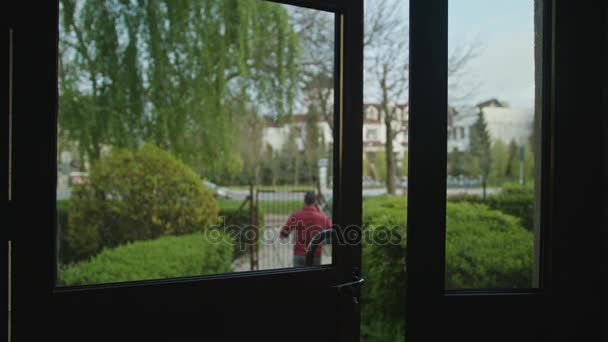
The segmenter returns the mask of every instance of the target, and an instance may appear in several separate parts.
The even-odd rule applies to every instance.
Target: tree
[[[500,140],[496,140],[492,145],[491,150],[492,167],[490,173],[489,178],[491,182],[497,185],[501,185],[505,180],[505,176],[509,155],[505,143]]]
[[[301,78],[306,92],[305,107],[313,107],[321,118],[327,122],[333,133],[334,93],[335,46],[335,17],[329,13],[302,8],[295,8],[291,12],[293,26],[297,33],[302,52],[298,61],[298,68],[301,72]]]
[[[394,0],[367,0],[365,23],[364,41],[366,93],[366,100],[378,102],[382,121],[387,132],[385,144],[385,168],[387,173],[384,177],[388,193],[395,193],[396,161],[394,151],[394,139],[407,129],[407,112],[403,117],[399,117],[398,103],[407,111],[407,94],[409,79],[408,39],[407,10],[403,2]],[[321,117],[325,119],[333,131],[333,79],[335,51],[333,45],[334,24],[333,17],[307,10],[300,10],[295,17],[296,26],[303,49],[302,69],[306,80],[308,92],[318,106]],[[477,44],[458,45],[451,53],[448,61],[449,73],[450,99],[456,101],[462,101],[475,92],[474,84],[467,84],[462,80],[469,77],[466,68],[468,64],[477,54]]]
[[[396,163],[394,151],[394,142],[397,135],[403,132],[406,127],[403,123],[404,117],[399,117],[399,109],[398,102],[405,102],[409,82],[408,71],[409,67],[408,52],[408,42],[407,38],[408,30],[407,23],[403,19],[407,14],[405,7],[401,2],[373,1],[373,6],[368,6],[369,11],[365,19],[367,24],[364,37],[365,51],[365,69],[366,79],[371,83],[379,101],[379,110],[386,132],[386,138],[384,143],[386,168],[386,187],[389,194],[395,194]]]
[[[314,105],[310,107],[306,115],[305,137],[304,142],[304,152],[306,163],[308,168],[306,177],[309,184],[313,184],[316,177],[318,162],[325,148],[321,133],[318,126],[319,120],[319,115]]]
[[[463,151],[465,152],[460,151],[456,148],[452,148],[454,149],[448,153],[448,162],[449,168],[448,172],[451,176],[460,177],[458,176],[467,177],[472,177],[476,176],[480,173],[480,169],[478,160],[469,152]]]
[[[376,0],[368,0],[365,22],[364,43],[365,73],[366,81],[370,86],[366,88],[366,99],[376,98],[380,105],[380,115],[386,130],[385,152],[386,170],[386,183],[387,193],[395,194],[396,163],[394,149],[394,142],[398,135],[407,131],[407,113],[403,116],[399,116],[400,108],[407,112],[408,102],[407,93],[409,86],[409,56],[408,26],[406,19],[408,14],[404,2],[398,1]],[[448,61],[448,71],[451,100],[464,100],[471,96],[475,90],[474,86],[464,81],[469,75],[466,71],[468,65],[477,53],[477,44],[458,45],[450,54]]]
[[[271,161],[273,157],[266,158],[267,151],[265,151],[263,137],[264,129],[266,122],[255,110],[244,112],[240,127],[240,140],[238,145],[240,148],[240,158],[243,162],[243,167],[239,178],[236,183],[243,184],[259,184],[262,180],[262,172],[264,164]],[[235,183],[233,180],[231,183]]]
[[[466,172],[463,157],[463,153],[459,151],[455,146],[449,154],[448,153],[449,174],[453,176],[465,175]]]
[[[275,116],[287,116],[292,113],[298,78],[296,61],[299,55],[298,38],[289,21],[287,9],[279,5],[260,1],[143,0],[135,2],[124,1],[62,0],[60,4],[62,9],[59,60],[59,126],[69,134],[89,161],[96,161],[107,147],[135,148],[148,141],[172,153],[203,175],[234,172],[239,163],[238,139],[240,115],[247,111],[247,104],[254,102]]]
[[[491,143],[490,135],[488,130],[483,111],[479,111],[477,122],[471,127],[470,144],[470,153],[478,162],[482,177],[483,197],[485,200],[486,194],[487,182],[492,165],[492,157],[490,149]]]
[[[533,149],[533,145],[527,143],[524,147],[524,183],[529,182],[534,182],[535,164],[535,158]]]
[[[508,158],[505,173],[506,178],[510,180],[514,180],[517,178],[519,171],[519,157],[518,146],[517,142],[513,139],[509,144],[508,151]]]

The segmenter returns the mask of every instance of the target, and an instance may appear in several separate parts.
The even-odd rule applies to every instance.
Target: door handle
[[[348,282],[345,283],[332,286],[334,288],[340,289],[350,287],[358,287],[362,286],[364,282],[364,278],[358,277],[360,278],[354,281]]]
[[[361,295],[361,288],[364,283],[365,279],[360,275],[360,271],[358,267],[353,267],[352,274],[352,281],[347,282],[340,284],[332,286],[330,287],[337,289],[338,293],[346,296],[350,296],[354,305],[359,305],[359,299]]]

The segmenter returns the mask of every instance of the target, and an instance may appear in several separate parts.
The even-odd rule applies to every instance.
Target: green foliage
[[[533,184],[523,185],[525,186],[513,183],[508,183],[503,186],[503,191],[499,194],[493,196],[489,196],[485,204],[491,208],[516,217],[520,219],[522,226],[529,231],[534,231],[534,214],[535,196]]]
[[[531,286],[532,272],[533,236],[522,228],[517,218],[483,206],[465,203],[455,204],[448,203],[447,207],[446,266],[446,283],[448,288],[525,288]]]
[[[512,140],[509,144],[508,151],[508,159],[506,168],[505,173],[507,178],[512,180],[517,179],[519,172],[519,161],[518,146],[516,141]]]
[[[59,128],[69,133],[69,139],[76,142],[82,155],[90,161],[100,159],[104,145],[133,149],[143,142],[153,143],[169,151],[195,169],[199,173],[210,178],[215,174],[226,174],[240,171],[238,151],[238,123],[247,106],[253,103],[280,117],[292,114],[299,74],[296,62],[300,52],[298,38],[291,24],[287,10],[280,5],[262,1],[217,0],[209,1],[187,0],[152,0],[130,1],[62,0],[60,4],[59,79]]]
[[[362,176],[364,177],[368,177],[370,174],[370,169],[369,171],[370,165],[368,158],[364,156],[363,159],[362,164],[363,162]]]
[[[66,263],[75,260],[77,252],[73,250],[67,238],[67,231],[68,231],[70,200],[58,200],[56,203],[57,216],[58,242],[58,258],[61,263]]]
[[[446,288],[522,288],[531,286],[532,272],[533,236],[521,227],[518,219],[478,204],[462,203],[447,203],[446,274]],[[406,197],[379,197],[366,199],[363,205],[363,220],[365,231],[363,251],[363,272],[368,281],[363,289],[364,293],[362,314],[363,324],[362,330],[369,338],[381,341],[402,339],[405,296],[403,289],[394,284],[405,284],[406,223],[407,201]],[[386,240],[387,235],[393,243],[380,243]]]
[[[93,165],[87,182],[74,188],[71,201],[68,229],[66,239],[75,252],[75,258],[79,260],[96,254],[103,249],[134,241],[154,239],[164,235],[180,235],[204,230],[216,220],[218,210],[212,192],[202,185],[200,178],[184,164],[174,158],[168,153],[151,145],[147,145],[136,151],[116,150]]]
[[[471,154],[472,153],[466,152],[461,152],[454,148],[448,155],[449,174],[453,176],[478,177],[481,172],[479,162],[480,161]]]
[[[506,169],[508,161],[508,154],[507,147],[503,141],[499,140],[495,140],[491,147],[491,158],[493,162],[492,165],[489,176],[489,183],[496,185],[501,185],[505,181],[506,177]]]
[[[447,198],[448,201],[453,203],[466,202],[472,203],[479,204],[483,203],[483,199],[478,195],[465,193],[457,193],[459,194],[449,195]]]
[[[406,197],[380,197],[365,199],[363,205],[363,221],[365,236],[362,253],[362,267],[366,283],[363,288],[362,307],[362,324],[361,328],[365,339],[371,341],[390,341],[403,340],[405,307],[404,288],[394,284],[406,284],[405,262],[406,234]],[[386,241],[383,234],[373,234],[379,232],[388,233],[401,238],[399,242],[380,244],[378,240]]]
[[[306,116],[306,121],[304,143],[304,155],[307,166],[307,175],[304,177],[309,179],[309,183],[313,185],[318,177],[318,162],[322,155],[325,148],[320,129],[318,125],[320,116],[315,107],[311,105]]]
[[[59,271],[59,284],[69,286],[170,278],[222,273],[229,272],[232,260],[232,242],[229,236],[218,231],[211,231],[204,233],[197,233],[175,237],[163,237],[155,240],[134,242],[111,249],[107,249],[89,260],[76,264],[70,265]]]
[[[477,159],[483,179],[484,188],[492,166],[491,141],[489,132],[483,111],[480,111],[477,120],[470,130],[470,154]]]
[[[535,203],[534,188],[533,184],[524,185],[524,186],[514,183],[505,183],[502,190],[499,194],[488,196],[484,201],[480,196],[476,195],[462,194],[452,195],[448,197],[448,201],[452,203],[466,202],[473,204],[483,204],[494,210],[497,210],[506,214],[516,217],[520,220],[522,227],[530,231],[534,230],[534,207]]]
[[[387,178],[387,168],[386,155],[385,151],[379,151],[374,153],[373,163],[373,167],[374,171],[373,178],[379,181],[385,182]]]

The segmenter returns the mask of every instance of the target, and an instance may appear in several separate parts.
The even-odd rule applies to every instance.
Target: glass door
[[[14,160],[10,182],[13,198],[10,215],[20,218],[12,223],[11,256],[12,339],[25,340],[34,335],[33,322],[51,323],[47,336],[64,340],[111,339],[127,335],[142,340],[213,337],[228,340],[247,338],[277,340],[324,337],[330,340],[358,340],[359,333],[361,190],[362,43],[363,1],[354,1],[112,1],[64,0],[30,8],[18,7],[12,27],[14,46],[13,118],[10,148]]]
[[[456,340],[485,341],[592,340],[600,328],[597,300],[600,264],[598,239],[601,235],[601,192],[595,184],[601,177],[600,117],[601,99],[599,95],[601,54],[596,53],[598,43],[604,36],[598,7],[553,1],[492,1],[436,1],[410,0],[410,145],[409,158],[406,341]],[[589,37],[579,30],[583,23],[589,23]],[[589,157],[581,157],[580,149],[590,149]],[[465,44],[459,44],[458,38],[465,38]]]

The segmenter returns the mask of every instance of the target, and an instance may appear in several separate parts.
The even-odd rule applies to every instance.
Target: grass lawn
[[[268,185],[255,186],[257,190],[266,190],[289,191],[313,191],[316,189],[316,185],[274,185],[276,186]],[[237,190],[241,191],[250,189],[249,185],[241,185],[237,186],[225,186],[226,189],[231,190]]]
[[[299,200],[292,200],[288,201],[259,201],[260,209],[266,214],[290,214],[298,210],[302,209],[303,205],[303,201]],[[241,205],[243,201],[239,200],[217,200],[218,205],[220,209],[238,209]],[[249,206],[246,204],[243,210],[248,210]]]

